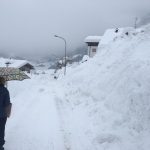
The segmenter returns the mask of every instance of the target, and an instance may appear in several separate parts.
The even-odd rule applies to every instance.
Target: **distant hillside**
[[[86,45],[82,45],[82,46],[77,47],[74,51],[69,54],[73,55],[71,56],[79,54],[81,55],[83,55],[87,54],[87,49]]]

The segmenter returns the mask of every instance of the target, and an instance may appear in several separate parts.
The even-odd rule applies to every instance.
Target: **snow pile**
[[[101,46],[104,45],[111,44],[109,43],[113,42],[118,38],[122,37],[122,39],[124,35],[130,33],[130,34],[136,31],[132,28],[130,27],[126,28],[124,28],[110,29],[106,30],[106,31],[101,39],[101,43],[100,41]]]
[[[99,53],[92,59],[76,68],[68,70],[65,80],[60,80],[64,89],[57,95],[60,106],[61,113],[64,117],[64,127],[69,145],[68,147],[72,150],[144,150],[148,150],[150,146],[149,139],[150,141],[150,63],[150,25],[142,28],[143,29],[132,30],[128,28],[122,29],[120,34],[114,36],[110,30],[105,33],[99,46]]]

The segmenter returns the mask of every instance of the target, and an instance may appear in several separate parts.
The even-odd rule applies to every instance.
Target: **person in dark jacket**
[[[7,119],[8,116],[9,118],[10,112],[8,114],[8,107],[9,109],[11,105],[10,100],[9,92],[5,86],[4,87],[5,83],[5,79],[2,77],[0,77],[0,150],[4,150],[3,144],[4,146],[5,142],[4,138],[5,134],[5,126]]]

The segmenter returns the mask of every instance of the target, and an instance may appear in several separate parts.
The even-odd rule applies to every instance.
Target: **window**
[[[96,48],[94,48],[93,47],[92,52],[96,53]]]

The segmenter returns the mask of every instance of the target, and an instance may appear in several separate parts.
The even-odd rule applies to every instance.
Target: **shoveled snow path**
[[[56,98],[57,92],[56,94],[55,87],[58,82],[53,80],[49,81],[49,77],[47,80],[43,75],[43,78],[38,80],[36,79],[32,79],[29,81],[25,81],[22,83],[19,82],[15,83],[15,82],[10,84],[9,87],[12,99],[13,105],[13,112],[11,118],[7,121],[6,136],[6,150],[62,150],[66,150],[68,149],[63,131],[62,119],[58,109],[59,109],[58,103],[56,102]]]

